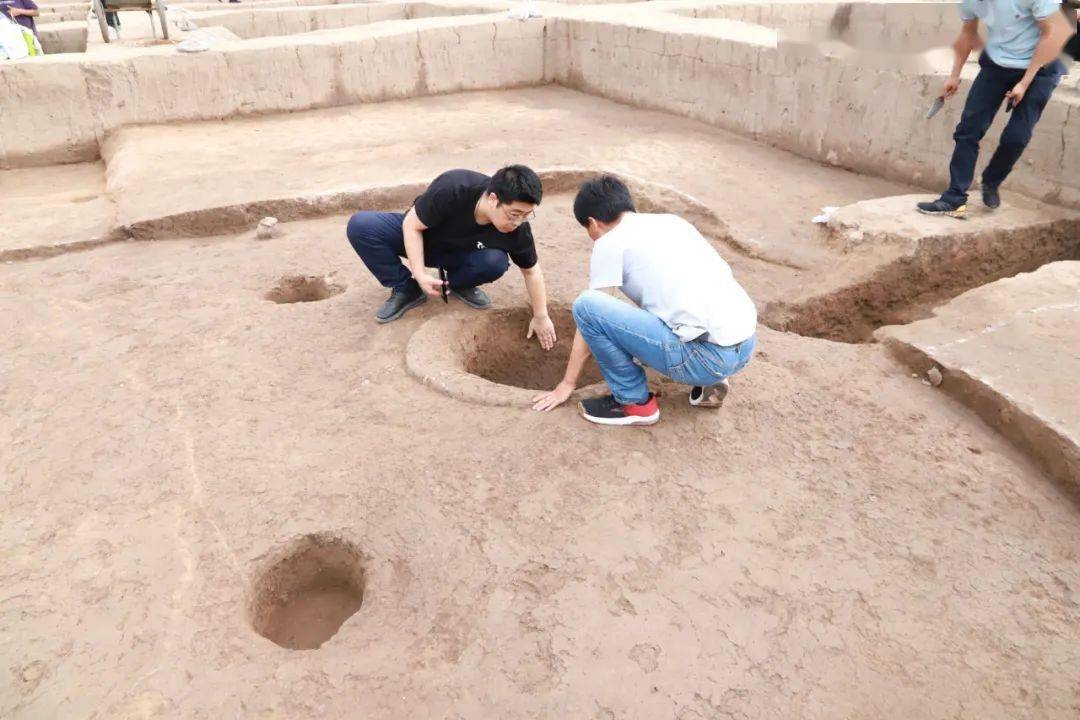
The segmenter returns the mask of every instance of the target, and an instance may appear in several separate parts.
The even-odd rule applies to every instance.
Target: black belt
[[[729,348],[737,350],[744,344],[750,340],[753,336],[733,345],[723,345],[712,340],[710,333],[706,332],[693,340],[693,342],[708,342],[712,344],[717,345],[720,347]]]

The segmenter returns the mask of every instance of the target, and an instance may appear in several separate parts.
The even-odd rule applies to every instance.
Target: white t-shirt
[[[689,342],[707,332],[711,342],[724,346],[737,345],[755,333],[757,317],[754,304],[746,292],[735,280],[729,266],[693,225],[676,215],[628,213],[624,214],[618,225],[595,242],[591,258],[590,289],[619,287],[626,296],[640,307],[662,319],[682,341]]]

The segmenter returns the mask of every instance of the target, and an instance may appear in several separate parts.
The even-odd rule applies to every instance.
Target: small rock
[[[927,373],[927,377],[931,385],[936,387],[941,385],[943,378],[942,374],[937,367],[932,367]]]
[[[277,218],[271,217],[265,217],[258,224],[256,233],[258,239],[269,239],[276,236],[278,227],[278,222]]]

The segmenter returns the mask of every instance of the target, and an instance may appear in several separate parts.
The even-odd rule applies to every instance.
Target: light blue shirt
[[[994,63],[1006,68],[1025,69],[1029,66],[1041,34],[1039,23],[1060,10],[1060,0],[962,0],[960,7],[961,18],[965,21],[977,19],[987,26],[986,52]]]

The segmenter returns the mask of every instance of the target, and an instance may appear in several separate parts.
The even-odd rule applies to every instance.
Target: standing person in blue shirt
[[[953,69],[942,90],[942,95],[947,98],[957,93],[961,71],[971,52],[981,46],[978,30],[980,19],[989,29],[986,46],[979,60],[980,70],[970,89],[960,121],[954,134],[955,146],[950,165],[950,186],[939,199],[918,204],[919,212],[963,218],[982,140],[1003,102],[1014,108],[996,150],[982,173],[982,199],[987,208],[994,209],[1000,206],[999,189],[1030,141],[1035,126],[1065,70],[1058,57],[1072,30],[1060,9],[1060,0],[962,0],[960,7],[963,28],[953,46],[955,53]]]

